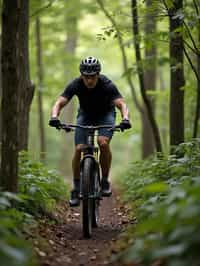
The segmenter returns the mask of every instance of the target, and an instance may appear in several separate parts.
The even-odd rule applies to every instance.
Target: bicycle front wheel
[[[82,218],[83,236],[86,238],[90,238],[92,233],[92,198],[90,197],[92,193],[92,186],[91,182],[93,173],[94,165],[94,163],[92,159],[90,158],[85,158],[84,160],[82,172],[82,197],[83,195],[82,202]]]
[[[93,185],[94,196],[92,200],[92,227],[98,227],[99,217],[100,198],[100,192],[101,188],[100,187],[100,178],[99,167],[96,163],[96,166],[93,172],[93,177],[92,181]]]

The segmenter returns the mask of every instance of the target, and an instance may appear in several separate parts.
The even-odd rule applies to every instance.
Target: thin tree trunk
[[[43,83],[43,74],[42,55],[42,48],[41,35],[40,31],[41,25],[39,17],[37,17],[36,20],[36,26],[35,24],[36,30],[36,38],[37,56],[36,54],[37,60],[37,69],[38,85],[37,94],[38,104],[38,108],[39,126],[40,146],[40,158],[43,162],[45,161],[46,149],[45,133],[44,126],[44,121],[43,102],[43,97],[42,93]]]
[[[1,160],[1,150],[2,134],[2,63],[0,59],[0,162]],[[0,58],[1,56],[2,51],[1,47],[1,43],[0,45]],[[1,41],[1,36],[0,39]]]
[[[197,138],[198,134],[198,125],[200,118],[200,82],[198,79],[197,84],[198,82],[197,87],[197,98],[196,109],[195,122],[193,137],[196,138]],[[199,53],[197,60],[197,68],[199,76],[200,79],[200,55]],[[199,45],[200,43],[200,28],[199,30]]]
[[[78,65],[74,66],[75,52],[77,46],[78,32],[78,23],[79,13],[75,12],[74,8],[74,4],[73,2],[73,6],[68,6],[66,7],[68,11],[65,18],[66,24],[66,35],[65,50],[67,58],[64,63],[64,68],[66,80],[66,82],[69,82],[73,77],[73,69]],[[63,144],[61,147],[61,156],[60,163],[59,161],[61,171],[71,179],[72,171],[71,163],[72,157],[73,147],[72,142],[73,144],[73,135],[71,134],[65,134],[64,133],[62,142]],[[67,122],[68,123],[72,123],[74,119],[74,101],[72,100],[64,109],[62,113],[63,120]],[[79,4],[79,0],[76,0],[76,6],[80,5]]]
[[[136,0],[132,0],[132,12],[133,26],[134,44],[135,48],[136,58],[138,69],[138,73],[141,91],[142,96],[146,107],[149,120],[151,124],[152,130],[154,137],[155,144],[156,146],[157,152],[162,152],[162,148],[159,131],[156,123],[151,105],[151,104],[146,94],[145,86],[144,81],[144,71],[142,65],[142,60],[140,51],[139,36],[138,20],[137,7],[137,2]]]
[[[166,126],[162,126],[161,129],[161,133],[162,141],[164,149],[165,150],[169,149],[168,148],[168,128]],[[167,108],[167,103],[165,102],[164,101],[161,107],[162,117],[163,122],[168,120],[168,112],[166,112]],[[162,73],[160,68],[159,72],[160,88],[161,91],[164,91],[166,87],[165,84],[163,76],[163,71]]]
[[[2,26],[2,86],[3,90],[2,101],[2,150],[1,173],[1,185],[4,190],[8,190],[13,192],[17,192],[18,178],[18,155],[19,147],[22,146],[20,142],[25,143],[24,139],[25,137],[27,124],[24,123],[25,119],[22,119],[22,110],[28,109],[23,105],[28,103],[24,102],[25,101],[26,92],[31,87],[29,78],[28,57],[28,21],[29,15],[28,11],[29,5],[29,0],[14,0],[12,1],[3,1]],[[27,114],[23,113],[23,117],[27,118]]]
[[[197,94],[196,109],[194,123],[193,138],[197,138],[198,134],[198,124],[200,117],[200,47],[197,56],[197,76],[198,74],[197,83]],[[200,46],[200,15],[199,8],[196,2],[197,1],[193,1],[194,3],[196,12],[198,16],[199,20],[197,25],[198,25],[198,46],[199,48]]]
[[[146,44],[145,51],[145,57],[148,63],[149,59],[150,61],[151,62],[147,64],[147,67],[144,72],[144,82],[145,90],[155,90],[156,84],[156,42],[155,42],[153,43],[152,43],[150,49]],[[142,158],[144,159],[153,154],[154,152],[155,147],[152,129],[148,116],[146,108],[144,107],[146,111],[143,113],[142,118]],[[152,12],[148,12],[146,16],[145,29],[145,34],[146,38],[150,38],[150,37],[156,30],[156,24],[155,15],[156,11]],[[153,113],[155,113],[154,111],[155,107],[155,103],[149,96],[148,98],[150,102]],[[152,4],[152,0],[147,0],[146,3],[146,9],[150,8]]]
[[[183,40],[182,33],[176,32],[178,28],[182,27],[182,21],[180,17],[174,17],[178,10],[182,9],[183,5],[182,0],[177,0],[174,4],[173,8],[169,8],[170,30],[170,36],[171,34],[170,43],[170,89],[170,144],[172,147],[181,143],[184,141],[184,90],[182,89],[185,83],[184,80],[184,74],[183,51]],[[173,149],[170,151],[173,152]]]

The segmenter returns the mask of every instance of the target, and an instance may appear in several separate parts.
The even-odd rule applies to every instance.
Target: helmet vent
[[[80,68],[80,70],[81,74],[86,75],[91,75],[99,73],[101,70],[101,65],[98,59],[95,58],[91,56],[88,57],[81,61]]]

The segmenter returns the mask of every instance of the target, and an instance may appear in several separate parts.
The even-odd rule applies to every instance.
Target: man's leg
[[[77,146],[76,144],[75,151],[72,161],[72,167],[74,179],[80,180],[80,164],[81,154],[81,150],[84,145],[85,144],[78,144]]]
[[[110,168],[111,167],[112,155],[109,144],[110,140],[108,137],[104,136],[99,136],[98,139],[98,143],[100,150],[100,162],[102,173],[102,192],[103,196],[110,196],[112,192],[111,193],[110,185],[108,179]]]
[[[78,197],[80,192],[80,164],[81,154],[81,150],[83,146],[83,144],[77,144],[75,148],[75,152],[72,161],[73,179],[73,186],[74,186],[71,192],[70,206],[74,207],[79,205],[80,203],[80,201]]]
[[[98,143],[100,150],[100,163],[102,171],[102,177],[108,177],[111,165],[112,157],[112,155],[109,144],[109,138],[104,136],[99,136],[98,139]]]
[[[79,198],[78,198],[80,190],[80,166],[81,152],[81,148],[85,145],[82,143],[85,143],[85,134],[84,130],[80,129],[81,128],[76,128],[75,133],[75,150],[74,155],[72,161],[73,179],[73,183],[74,187],[72,191],[71,192],[70,206],[78,206],[80,202]],[[87,120],[85,115],[84,113],[79,111],[77,118],[77,124],[82,125],[83,125],[87,124]]]

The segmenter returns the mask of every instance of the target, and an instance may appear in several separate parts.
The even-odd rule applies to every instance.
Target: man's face
[[[100,74],[97,74],[93,75],[82,75],[82,78],[85,85],[88,89],[91,89],[95,87],[98,81],[99,75]]]

